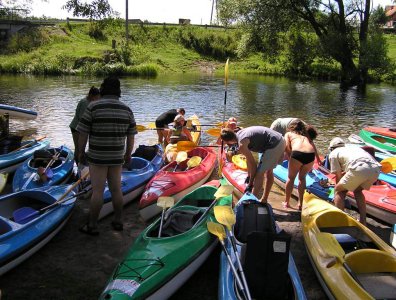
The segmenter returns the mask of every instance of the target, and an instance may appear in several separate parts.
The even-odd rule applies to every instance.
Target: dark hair
[[[185,109],[184,108],[180,108],[177,110],[180,114],[184,115],[185,113]]]
[[[105,78],[102,84],[101,83],[100,92],[101,96],[108,95],[114,95],[119,97],[121,96],[120,83],[119,79],[118,78],[114,76],[110,76],[110,77]]]
[[[287,129],[288,131],[296,133],[302,135],[306,136],[307,134],[306,130],[306,126],[304,122],[302,120],[298,119],[294,120],[289,124]]]
[[[95,96],[100,95],[100,92],[98,88],[94,86],[92,86],[89,91],[88,93],[88,97],[91,96]]]
[[[306,129],[307,135],[309,138],[309,139],[313,141],[317,137],[318,133],[316,129],[311,125],[307,125]]]
[[[237,140],[237,137],[233,130],[232,130],[228,128],[223,128],[220,135],[221,139],[226,142],[234,140]]]

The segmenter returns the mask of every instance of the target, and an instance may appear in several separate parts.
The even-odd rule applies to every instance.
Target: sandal
[[[282,202],[283,209],[284,208],[286,209],[291,207],[290,206],[287,202]]]
[[[79,228],[79,231],[88,235],[95,236],[99,235],[99,232],[97,228],[93,228],[88,225],[88,223],[85,224]]]
[[[123,224],[118,222],[112,221],[111,224],[112,228],[117,231],[123,231]]]

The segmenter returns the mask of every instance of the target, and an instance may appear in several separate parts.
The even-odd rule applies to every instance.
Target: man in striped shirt
[[[97,227],[97,222],[103,203],[103,196],[106,180],[107,179],[112,198],[114,210],[114,219],[112,223],[113,229],[121,231],[123,228],[122,218],[123,198],[121,188],[121,173],[123,164],[128,165],[131,159],[131,155],[134,144],[134,136],[137,132],[133,113],[129,107],[119,100],[121,93],[119,79],[115,77],[107,77],[103,82],[100,89],[101,99],[90,103],[87,108],[77,127],[80,134],[79,139],[79,161],[83,161],[85,147],[89,138],[89,145],[87,155],[89,167],[93,194],[91,198],[88,223],[81,227],[80,231],[88,234],[95,235],[99,234]]]

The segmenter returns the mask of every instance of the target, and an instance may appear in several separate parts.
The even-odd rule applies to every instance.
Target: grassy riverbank
[[[21,73],[51,75],[69,74],[90,75],[116,74],[120,75],[154,77],[160,74],[179,72],[191,72],[222,73],[225,60],[230,57],[232,64],[231,72],[240,73],[249,73],[266,75],[297,76],[290,73],[287,56],[282,54],[274,60],[266,57],[263,53],[244,53],[240,42],[244,37],[241,31],[234,29],[207,28],[194,26],[170,26],[166,25],[150,26],[130,25],[129,29],[130,39],[129,45],[125,43],[125,31],[124,24],[119,20],[110,20],[101,26],[88,23],[60,24],[55,27],[43,27],[32,29],[13,38],[7,48],[0,53],[0,73]],[[314,59],[310,65],[308,74],[303,74],[304,78],[338,79],[340,66],[332,60]],[[387,34],[386,39],[389,45],[388,49],[390,58],[396,65],[396,36]],[[394,82],[396,74],[394,70],[385,75],[371,74],[373,80]],[[116,47],[111,47],[114,40]]]

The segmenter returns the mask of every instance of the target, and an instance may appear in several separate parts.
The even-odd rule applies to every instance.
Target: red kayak
[[[149,220],[161,212],[161,208],[157,205],[157,201],[160,196],[172,196],[176,202],[181,199],[181,198],[206,182],[210,176],[215,166],[216,158],[216,154],[207,148],[199,147],[187,152],[189,157],[177,166],[177,162],[173,161],[161,169],[150,181],[147,185],[143,194],[140,200],[139,207],[141,217],[145,220]],[[202,158],[202,160],[199,165],[189,169],[187,168],[188,160],[194,156],[198,156]]]
[[[366,202],[367,214],[368,214],[387,223],[392,224],[396,224],[396,188],[383,181],[379,180],[376,184],[371,187],[370,190],[363,190]],[[352,192],[348,192],[347,197],[352,206],[357,208],[357,204]],[[324,168],[319,168],[329,179],[334,180],[335,175],[325,172]],[[317,165],[315,164],[314,168],[317,168]]]
[[[364,130],[380,135],[386,136],[389,137],[396,139],[396,128],[394,127],[391,128],[387,127],[365,127]]]
[[[241,198],[243,194],[246,187],[246,185],[245,181],[248,175],[247,171],[239,168],[232,162],[228,162],[225,157],[225,153],[223,153],[223,162],[222,173],[223,177],[227,180],[230,185],[234,186],[234,193],[237,199]]]

